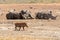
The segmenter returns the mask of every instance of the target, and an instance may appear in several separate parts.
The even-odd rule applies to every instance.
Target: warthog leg
[[[19,27],[19,32],[21,28],[22,27]]]
[[[17,30],[17,27],[15,27],[15,30]]]
[[[26,30],[24,28],[23,26],[23,30]]]

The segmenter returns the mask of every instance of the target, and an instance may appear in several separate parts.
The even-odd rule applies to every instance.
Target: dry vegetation
[[[0,40],[60,40],[60,4],[0,4],[0,8],[4,11],[2,11],[3,13],[2,17],[0,14]],[[34,17],[35,17],[35,13],[42,10],[52,10],[53,12],[54,17],[55,15],[59,15],[58,16],[56,20],[41,20],[37,19],[23,20],[6,20],[6,16],[5,18],[6,12],[7,14],[9,9],[10,10],[11,9],[16,9],[17,12],[23,9],[26,9],[31,11],[31,15]],[[21,28],[21,31],[14,31],[14,26],[15,28],[14,23],[17,22],[26,22],[29,27],[24,29],[26,30],[24,32]],[[30,7],[33,7],[33,9],[30,9]]]
[[[60,0],[0,0],[0,3],[9,3],[7,4],[16,3],[60,3]]]

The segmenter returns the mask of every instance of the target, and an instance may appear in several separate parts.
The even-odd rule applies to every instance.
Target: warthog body
[[[28,27],[26,23],[15,23],[15,30],[19,30],[16,28],[18,27],[20,31],[21,28],[23,28],[23,30],[25,30],[24,27]]]

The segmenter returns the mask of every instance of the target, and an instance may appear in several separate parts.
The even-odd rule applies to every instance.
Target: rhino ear
[[[15,8],[14,11],[16,11]]]
[[[28,12],[28,10],[25,10],[25,12]]]
[[[50,12],[51,13],[52,13],[51,9]]]

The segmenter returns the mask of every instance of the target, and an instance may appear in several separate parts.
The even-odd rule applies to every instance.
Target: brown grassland
[[[3,10],[1,12],[3,13],[2,17],[0,14],[0,40],[60,40],[60,4],[0,4],[0,8]],[[35,13],[39,11],[44,10],[47,12],[48,10],[52,10],[53,14],[53,16],[57,16],[56,15],[58,16],[56,20],[53,20],[49,19],[51,20],[46,20],[34,19],[20,20],[8,20],[6,19],[6,15],[10,9],[16,9],[16,12],[18,12],[22,10],[23,8],[25,10],[26,9],[30,11],[31,11],[32,18],[33,17],[35,17]],[[14,23],[16,23],[17,22],[26,22],[29,27],[24,29],[26,30],[24,32],[21,28],[21,31],[14,31],[14,26],[15,28]],[[31,10],[30,7],[33,7]]]

